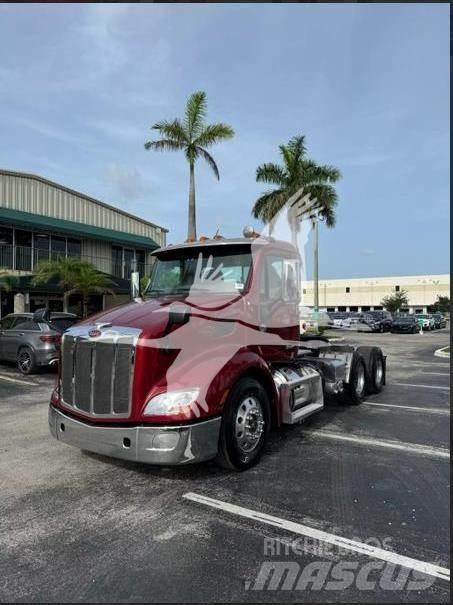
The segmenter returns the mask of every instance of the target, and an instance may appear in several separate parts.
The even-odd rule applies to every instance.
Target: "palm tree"
[[[33,285],[39,285],[54,280],[58,281],[58,285],[63,291],[63,310],[67,313],[68,307],[68,302],[69,296],[68,291],[73,288],[74,281],[81,268],[84,263],[80,259],[73,257],[69,257],[53,261],[41,261],[36,268],[32,281]]]
[[[8,274],[8,271],[4,269],[0,268],[0,291],[9,292],[17,282],[17,277],[13,275]]]
[[[108,293],[113,294],[113,292],[109,287],[111,283],[107,276],[96,269],[92,264],[73,257],[69,257],[60,259],[56,261],[46,261],[39,263],[32,280],[33,285],[37,285],[49,282],[54,279],[58,281],[58,285],[63,289],[64,310],[67,311],[69,297],[71,294],[78,293],[82,295],[83,317],[87,317],[87,310],[88,296],[91,294],[103,294]]]
[[[314,208],[325,222],[328,227],[333,227],[335,223],[335,208],[338,198],[336,189],[331,185],[341,178],[341,173],[337,168],[327,165],[319,165],[306,156],[305,136],[298,136],[292,138],[287,144],[278,146],[284,164],[266,163],[259,166],[256,171],[256,178],[257,182],[271,183],[277,185],[277,189],[265,193],[257,199],[252,210],[253,216],[262,220],[266,223],[270,222],[274,217],[284,206],[290,196],[303,187],[304,194],[309,194],[312,199],[316,198],[317,202]]]
[[[73,282],[73,288],[68,291],[68,296],[75,293],[80,293],[82,296],[83,317],[86,318],[88,314],[88,297],[92,294],[115,294],[108,286],[111,283],[106,276],[98,271],[94,266],[89,263],[83,263]]]
[[[206,149],[216,143],[234,137],[234,130],[225,123],[217,123],[209,125],[205,125],[207,110],[206,93],[202,91],[197,91],[190,96],[186,105],[184,120],[176,119],[169,121],[160,121],[151,128],[157,130],[161,136],[159,140],[145,142],[145,149],[153,149],[159,151],[184,151],[186,158],[189,163],[190,178],[188,216],[188,241],[194,241],[196,237],[195,179],[194,169],[196,160],[201,157],[208,163],[218,180],[219,172],[216,162]]]
[[[305,136],[295,136],[285,145],[279,147],[284,166],[272,163],[265,163],[258,167],[256,173],[256,182],[274,183],[278,188],[265,193],[256,201],[252,210],[254,217],[269,223],[285,205],[290,197],[300,189],[315,202],[308,211],[312,219],[314,234],[314,268],[313,272],[314,284],[314,309],[317,313],[319,306],[318,266],[318,217],[325,221],[327,227],[333,227],[336,221],[335,210],[338,198],[337,192],[332,185],[341,178],[341,173],[337,168],[329,165],[319,165],[306,156]]]

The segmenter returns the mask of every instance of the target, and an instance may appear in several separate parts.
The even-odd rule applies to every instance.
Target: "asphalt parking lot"
[[[272,435],[261,464],[244,473],[226,472],[211,463],[192,467],[169,469],[122,462],[84,453],[54,441],[47,431],[47,405],[55,374],[22,377],[11,367],[0,365],[0,525],[0,599],[4,601],[97,602],[255,601],[274,602],[449,602],[449,485],[449,360],[433,356],[435,350],[450,343],[448,329],[420,335],[344,334],[347,341],[380,344],[387,356],[387,385],[383,393],[368,398],[359,408],[332,404],[300,426],[290,426]],[[348,561],[356,572],[368,565],[370,583],[359,582],[356,573],[352,585],[325,585],[317,574],[319,582],[281,585],[272,589],[259,583],[263,562],[290,562],[293,571],[314,563],[313,569],[330,570],[335,564]],[[394,580],[402,570],[410,574],[414,584],[382,582],[384,554],[361,549],[348,541],[394,553]],[[346,551],[325,548],[332,536],[344,538]],[[300,551],[293,540],[308,537],[317,540]],[[425,563],[431,564],[428,574],[416,575]]]

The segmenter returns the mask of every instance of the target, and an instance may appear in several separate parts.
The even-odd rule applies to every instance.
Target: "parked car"
[[[420,329],[419,323],[417,319],[414,315],[402,315],[394,318],[391,330],[392,333],[399,333],[397,332],[406,333],[419,333]]]
[[[428,331],[436,329],[435,328],[435,322],[433,316],[428,314],[416,314],[415,316],[419,322],[419,326],[424,330]]]
[[[367,311],[363,316],[364,323],[370,326],[372,332],[385,332],[390,331],[393,323],[393,318],[390,312],[382,310],[373,310],[371,311]]]
[[[70,313],[49,312],[45,310],[41,310],[34,313],[13,313],[6,316],[0,321],[0,360],[16,362],[19,370],[24,374],[30,374],[36,372],[39,367],[53,365],[58,359],[58,349],[62,333],[78,321],[78,317]]]
[[[343,320],[347,318],[348,317],[348,313],[344,312],[331,312],[328,314],[332,322],[334,327],[341,327]]]
[[[446,323],[446,318],[439,312],[435,312],[432,316],[434,320],[435,326],[436,329],[440,329],[446,327],[447,321]]]
[[[318,332],[320,328],[323,329],[330,327],[334,325],[332,320],[327,312],[323,311],[314,312],[314,311],[306,307],[299,307],[300,319],[300,333],[302,334],[307,331],[314,332]]]

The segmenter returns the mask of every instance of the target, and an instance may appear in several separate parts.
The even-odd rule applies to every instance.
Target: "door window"
[[[15,330],[34,331],[38,331],[40,330],[39,325],[30,318],[19,318],[17,322],[13,325]]]
[[[16,319],[16,317],[12,316],[8,316],[10,317],[6,317],[2,320],[0,325],[2,330],[7,330],[12,329],[12,327]]]

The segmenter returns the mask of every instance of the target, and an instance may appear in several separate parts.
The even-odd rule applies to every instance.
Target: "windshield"
[[[245,287],[252,261],[249,247],[230,253],[225,253],[224,249],[208,249],[201,251],[197,249],[180,249],[179,254],[166,254],[156,259],[149,284],[144,294],[145,297],[166,294],[188,293],[190,291],[208,291],[214,293],[240,293]]]

